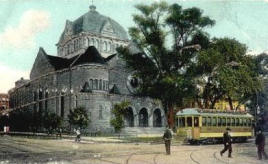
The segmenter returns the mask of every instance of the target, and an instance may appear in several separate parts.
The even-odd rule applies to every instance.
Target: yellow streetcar
[[[226,111],[221,111],[213,109],[186,108],[176,113],[177,136],[181,137],[185,137],[185,138],[190,144],[207,143],[214,143],[221,142],[224,133],[227,127],[231,128],[231,136],[234,142],[241,142],[245,141],[249,138],[253,137],[254,134],[252,125],[254,120],[253,116],[248,113],[244,112]]]

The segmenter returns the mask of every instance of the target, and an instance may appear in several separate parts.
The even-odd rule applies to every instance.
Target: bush
[[[114,117],[110,122],[110,123],[114,128],[116,132],[120,132],[124,125],[124,122],[123,117],[126,112],[126,110],[130,103],[126,101],[123,101],[123,102],[115,104],[112,110],[112,112],[114,116]]]
[[[46,113],[45,114],[43,120],[44,127],[48,132],[48,133],[52,134],[52,132],[58,128],[60,128],[62,125],[62,117],[61,117],[54,113],[50,113],[48,112]]]
[[[70,125],[78,127],[82,129],[84,129],[88,126],[89,120],[87,113],[84,107],[79,107],[77,108],[73,109],[75,110],[70,110],[70,112],[68,116],[68,121]]]

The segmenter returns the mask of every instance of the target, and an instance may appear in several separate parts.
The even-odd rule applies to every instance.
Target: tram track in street
[[[197,151],[192,151],[189,156],[190,156],[191,161],[192,161],[197,164],[200,164],[198,161],[193,158],[194,152],[198,151],[196,150]]]
[[[224,161],[220,159],[216,156],[216,153],[219,151],[215,151],[213,154],[214,159],[215,159],[220,162],[222,163],[229,164],[229,162]]]

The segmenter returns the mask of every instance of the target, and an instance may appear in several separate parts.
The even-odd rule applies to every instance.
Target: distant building
[[[24,85],[31,80],[26,80],[23,78],[21,78],[21,79],[15,82],[15,86],[16,88],[20,87]]]
[[[8,94],[4,94],[0,93],[0,111],[4,110],[9,109],[9,98]]]
[[[66,26],[57,44],[58,55],[54,56],[48,55],[43,48],[40,48],[32,68],[30,75],[30,80],[21,79],[16,82],[16,87],[9,91],[10,97],[10,104],[12,109],[25,109],[39,112],[50,111],[56,113],[66,120],[70,110],[80,106],[85,107],[88,113],[90,121],[88,131],[94,131],[97,129],[103,132],[109,132],[114,131],[109,122],[113,117],[111,113],[114,104],[126,100],[131,103],[124,118],[125,124],[125,131],[150,133],[150,131],[157,131],[158,128],[161,134],[166,123],[165,114],[162,105],[156,100],[146,97],[135,96],[135,92],[138,86],[138,81],[132,76],[133,72],[125,67],[125,63],[120,59],[116,53],[117,46],[129,46],[133,53],[138,52],[136,48],[130,44],[126,32],[122,26],[112,19],[97,12],[95,6],[90,6],[90,10],[86,13],[74,21],[66,21]]]
[[[215,109],[222,110],[231,110],[229,102],[226,100],[221,100],[215,103]],[[242,111],[246,111],[246,108],[244,104],[239,105],[239,102],[238,101],[234,101],[232,102],[234,111],[237,107],[238,105],[238,109],[236,110]]]

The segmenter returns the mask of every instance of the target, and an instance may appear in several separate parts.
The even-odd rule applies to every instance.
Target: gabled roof
[[[91,90],[88,82],[85,82],[84,86],[83,87],[80,92],[83,92],[88,93],[93,91]]]
[[[69,64],[73,63],[73,65],[76,65],[88,63],[94,63],[105,64],[106,62],[105,63],[105,58],[104,58],[100,55],[98,51],[94,46],[90,46],[86,51],[86,52],[81,55],[74,56],[73,58],[69,59],[71,63]],[[72,62],[76,61],[75,62],[75,63]]]
[[[55,56],[47,55],[47,59],[48,58],[51,65],[53,65],[53,67],[57,70],[58,70],[68,67],[70,63],[71,62],[67,59]]]
[[[109,92],[109,93],[116,94],[120,94],[120,92],[116,84],[114,84],[112,88]]]
[[[105,64],[106,64],[106,59],[101,56],[98,51],[94,46],[90,46],[85,52],[85,53],[77,55],[69,59],[64,58],[55,56],[48,55],[43,48],[40,48],[31,72],[31,79],[39,76],[52,71],[64,69],[73,66],[90,63]]]
[[[108,62],[109,61],[117,55],[118,54],[114,54],[109,56],[106,58],[105,57],[105,62]]]

